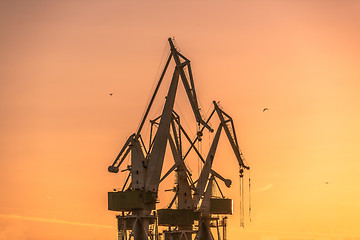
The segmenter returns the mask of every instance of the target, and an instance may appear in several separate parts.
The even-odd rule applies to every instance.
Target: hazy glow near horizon
[[[102,225],[87,223],[75,222],[65,221],[57,219],[48,219],[31,217],[15,215],[6,215],[0,214],[0,218],[16,219],[23,220],[33,221],[51,223],[57,223],[74,225],[90,227],[109,228],[113,230],[117,228],[113,226]]]
[[[270,0],[236,1],[100,1],[1,1],[0,6],[0,113],[0,239],[77,239],[116,239],[116,221],[114,213],[107,211],[107,192],[120,186],[125,176],[109,174],[107,170],[126,138],[136,130],[142,114],[169,36],[174,36],[182,53],[191,60],[198,97],[205,114],[213,100],[220,101],[226,112],[233,116],[240,146],[251,168],[252,204],[251,223],[247,217],[244,230],[239,228],[239,188],[237,164],[227,143],[220,143],[221,151],[217,152],[215,166],[220,173],[234,182],[231,190],[225,189],[225,194],[234,200],[234,215],[230,217],[228,233],[229,239],[275,240],[280,239],[360,239],[358,224],[360,217],[360,30],[360,2],[333,0],[297,1]],[[180,93],[177,105],[181,107],[184,116],[188,118],[182,98]],[[162,107],[159,99],[155,108]],[[160,204],[168,203],[166,198]]]

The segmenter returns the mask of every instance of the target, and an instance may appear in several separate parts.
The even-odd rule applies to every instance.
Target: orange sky
[[[54,239],[116,239],[114,213],[107,211],[107,192],[123,183],[125,176],[109,174],[107,170],[127,137],[135,131],[143,112],[169,36],[174,36],[182,53],[191,60],[198,97],[204,109],[208,109],[213,100],[218,100],[234,120],[241,148],[252,169],[252,222],[246,220],[244,229],[239,229],[237,164],[224,137],[216,156],[215,167],[219,172],[235,181],[232,191],[226,191],[226,195],[235,199],[235,214],[230,219],[228,239],[274,240],[289,239],[360,239],[360,176],[360,2],[353,0],[294,1],[276,0],[228,1],[71,1],[5,1],[0,1],[0,113],[0,239],[28,240]],[[270,108],[266,113],[261,112],[264,107]]]

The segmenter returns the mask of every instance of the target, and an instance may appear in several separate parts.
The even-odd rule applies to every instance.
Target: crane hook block
[[[197,137],[200,142],[202,139],[203,133],[200,131],[197,132]]]
[[[119,172],[119,168],[118,167],[110,166],[108,167],[108,171],[114,173],[118,173]]]

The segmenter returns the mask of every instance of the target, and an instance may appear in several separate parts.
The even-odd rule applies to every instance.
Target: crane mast
[[[227,216],[219,218],[224,215],[232,214],[232,200],[224,197],[216,179],[222,181],[226,187],[230,187],[232,182],[219,174],[212,168],[216,151],[222,130],[224,130],[237,160],[241,173],[249,168],[245,163],[237,141],[234,125],[231,117],[223,111],[214,100],[214,109],[206,121],[201,115],[197,99],[193,77],[189,60],[176,49],[171,38],[169,38],[170,53],[162,73],[136,133],[132,134],[127,140],[112,164],[108,168],[108,172],[117,173],[126,158],[130,154],[131,164],[120,172],[127,172],[128,175],[122,189],[108,192],[108,210],[120,212],[117,216],[118,226],[118,235],[120,240],[156,240],[160,239],[171,240],[190,240],[194,239],[205,240],[211,240],[215,239],[210,228],[216,227],[218,240],[225,240]],[[175,65],[161,116],[151,120],[150,140],[148,146],[144,143],[141,133],[166,72],[173,58]],[[174,105],[180,81],[183,85],[199,129],[193,140],[181,125],[180,116],[174,111]],[[174,170],[176,175],[176,184],[170,191],[175,193],[167,208],[163,209],[156,209],[156,204],[159,200],[159,186]],[[209,123],[216,114],[220,122],[208,153],[205,159],[194,143],[202,140],[203,131],[214,132]],[[192,176],[185,162],[192,150],[204,164],[197,180],[193,181]],[[167,145],[169,145],[174,162],[171,168],[162,175]],[[213,197],[213,190],[216,186],[220,190],[222,197]],[[168,228],[159,233],[159,226]],[[190,146],[186,151],[184,141]],[[222,239],[219,228],[223,228]]]

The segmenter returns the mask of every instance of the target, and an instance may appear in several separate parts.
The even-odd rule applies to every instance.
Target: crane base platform
[[[210,213],[213,214],[227,214],[232,215],[233,213],[233,201],[232,199],[220,198],[211,198],[210,201]]]
[[[193,209],[159,209],[158,211],[157,209],[158,219],[158,225],[163,226],[186,226],[191,225],[194,223],[195,215],[197,214],[195,214]]]
[[[124,191],[112,192],[108,192],[108,210],[115,211],[130,211],[140,209],[146,209],[151,210],[155,209],[155,205],[156,201],[155,193],[151,192],[145,192],[141,190],[135,190],[133,191]]]

